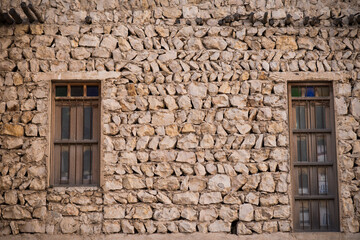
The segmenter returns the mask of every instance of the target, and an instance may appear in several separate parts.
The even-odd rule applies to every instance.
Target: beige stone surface
[[[0,25],[0,239],[46,239],[50,238],[125,239],[220,239],[358,239],[360,222],[359,168],[360,68],[359,60],[360,34],[358,23],[349,24],[349,15],[360,11],[356,0],[343,1],[317,0],[306,1],[250,0],[206,1],[199,0],[179,1],[138,1],[94,0],[82,1],[69,0],[65,1],[32,1],[44,16],[45,24],[31,23],[24,17],[17,1],[2,1],[1,12],[7,12],[13,7],[20,13],[24,24]],[[336,161],[341,233],[292,233],[294,218],[292,202],[294,172],[291,167],[288,102],[288,82],[331,82],[335,113],[334,129],[337,156]],[[100,84],[101,108],[99,131],[100,186],[52,187],[49,179],[53,173],[51,140],[53,105],[52,82],[67,83],[74,80]],[[342,16],[343,26],[335,26],[334,17]],[[262,24],[265,11],[272,23]],[[311,24],[304,26],[305,16],[310,17]],[[92,18],[92,24],[85,24],[86,15]],[[319,23],[313,24],[314,16],[320,16]],[[287,14],[291,15],[290,25],[286,21]],[[248,17],[254,11],[253,23]]]

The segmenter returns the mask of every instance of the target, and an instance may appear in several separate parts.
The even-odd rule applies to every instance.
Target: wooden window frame
[[[100,82],[96,81],[87,82],[83,81],[53,81],[51,89],[52,93],[51,104],[52,108],[51,146],[50,177],[50,186],[60,186],[64,187],[77,186],[99,186],[100,182],[100,124],[101,102],[101,86]],[[69,138],[61,138],[61,106],[69,106]],[[68,151],[68,178],[66,182],[60,178],[61,173],[61,152],[62,147],[70,149]],[[90,137],[84,140],[84,107],[91,107],[91,117]],[[83,175],[84,171],[83,160],[85,149],[90,149],[90,179],[84,179]],[[83,96],[71,96],[71,86],[83,86]],[[67,96],[56,97],[56,86],[67,86]],[[87,97],[87,86],[98,86],[98,96]]]
[[[337,165],[336,145],[334,104],[333,87],[331,82],[288,82],[288,88],[289,110],[289,131],[290,141],[291,163],[292,202],[293,210],[293,230],[296,232],[336,232],[340,230],[338,188]],[[292,97],[291,86],[308,87],[312,86],[317,87],[322,86],[329,87],[329,97]],[[326,128],[316,128],[314,111],[311,111],[313,107],[311,103],[315,104],[320,102],[329,104],[329,117],[326,121]],[[293,107],[294,103],[305,105],[305,112],[311,112],[304,117],[308,125],[303,129],[296,129],[296,113]],[[298,153],[296,139],[295,135],[305,136],[309,140],[306,143],[307,162],[296,161]],[[317,150],[316,140],[319,135],[326,136],[324,138],[327,144],[327,148],[326,162],[315,161]],[[329,220],[331,225],[326,228],[321,228],[320,219],[320,204],[326,201],[326,209],[330,209],[331,216]],[[309,202],[309,227],[305,227],[305,224],[300,224],[300,201],[303,208],[305,200]],[[304,187],[300,187],[299,178],[304,176],[302,175],[298,176],[298,169],[304,169],[308,171],[308,194],[304,193],[300,194],[299,191],[303,191]],[[327,194],[320,194],[318,177],[320,169],[326,169],[327,182],[325,184],[327,187]],[[318,195],[313,193],[318,191]],[[305,219],[304,213],[302,218]]]

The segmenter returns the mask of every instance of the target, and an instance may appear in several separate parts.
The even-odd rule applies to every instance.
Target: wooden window
[[[334,110],[333,103],[332,86],[327,83],[291,83],[288,88],[289,98],[290,134],[292,171],[294,218],[294,231],[339,231],[336,160],[336,151],[334,125]]]
[[[100,91],[100,85],[96,83],[75,83],[54,83],[52,88],[53,94],[52,104],[53,108],[52,123],[52,153],[51,176],[51,183],[56,186],[60,186],[99,185],[99,151]]]

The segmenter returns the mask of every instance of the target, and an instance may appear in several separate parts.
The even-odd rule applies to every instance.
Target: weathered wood
[[[28,5],[28,6],[31,11],[33,12],[40,23],[44,23],[44,20],[42,16],[36,8],[31,4]]]
[[[15,21],[16,24],[21,24],[23,21],[20,16],[16,11],[14,8],[11,8],[9,12],[11,16],[12,16]]]
[[[34,22],[36,19],[24,1],[23,3],[22,1],[21,6],[21,7],[24,13],[28,18],[30,23]]]
[[[6,22],[6,23],[10,25],[14,23],[14,21],[8,13],[2,13],[2,15],[4,18]]]

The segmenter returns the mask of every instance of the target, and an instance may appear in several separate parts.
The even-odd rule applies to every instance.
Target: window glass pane
[[[299,168],[298,173],[298,191],[300,195],[309,194],[309,169],[307,168]]]
[[[306,89],[305,96],[308,97],[314,97],[315,95],[315,91],[314,87],[306,87]]]
[[[326,127],[325,120],[325,106],[315,106],[316,123],[316,128],[319,129],[324,129]]]
[[[307,158],[307,138],[304,136],[297,136],[297,161],[301,162],[305,162],[308,161]]]
[[[55,90],[56,94],[56,97],[66,97],[67,95],[67,86],[56,86]]]
[[[325,97],[329,96],[329,87],[317,87],[315,88],[316,92],[316,96],[321,97]]]
[[[83,86],[71,86],[71,96],[76,97],[83,96]]]
[[[310,214],[309,201],[301,201],[300,203],[299,201],[300,207],[300,211],[299,215],[300,227],[301,227],[305,228],[310,226]]]
[[[316,139],[317,158],[317,161],[320,162],[326,162],[327,160],[327,154],[326,139],[324,135],[320,136],[317,136]]]
[[[319,193],[320,195],[324,195],[328,194],[328,181],[327,177],[326,168],[318,168],[318,183]]]
[[[84,107],[83,112],[84,113],[83,120],[83,139],[91,139],[92,137],[92,107]]]
[[[68,146],[64,146],[61,148],[61,152],[60,175],[60,182],[63,183],[67,183],[69,179],[69,148]]]
[[[305,106],[296,106],[296,128],[299,129],[304,129],[306,128],[305,113]]]
[[[61,138],[64,139],[69,139],[70,133],[70,107],[62,107],[61,110]]]
[[[294,97],[301,97],[301,88],[296,86],[293,86],[291,89],[291,96]]]
[[[324,228],[326,229],[330,227],[330,214],[328,201],[320,201],[319,206],[320,228]]]
[[[91,148],[90,146],[86,146],[84,147],[83,158],[83,181],[89,183],[91,179],[91,166],[92,162],[91,155]]]
[[[92,96],[97,96],[99,95],[98,90],[98,86],[87,86],[87,96],[91,97]]]
[[[320,88],[322,89],[322,96],[327,97],[325,96],[330,96],[330,91],[329,87],[324,87]]]

